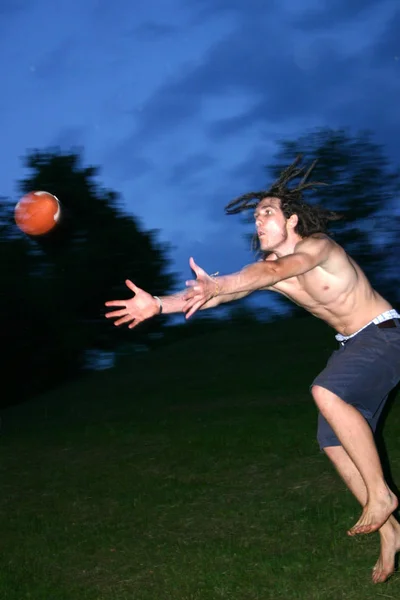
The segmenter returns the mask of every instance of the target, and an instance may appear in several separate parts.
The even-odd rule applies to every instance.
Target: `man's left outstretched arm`
[[[273,261],[262,261],[247,266],[239,272],[224,276],[216,277],[205,281],[198,278],[194,281],[187,282],[189,288],[186,294],[187,304],[185,308],[186,316],[189,317],[197,311],[202,304],[214,296],[221,295],[228,295],[240,292],[253,292],[271,287],[280,281],[303,274],[321,264],[325,262],[332,247],[332,241],[325,237],[306,240],[299,244],[298,248],[294,253]],[[191,265],[196,274],[197,266],[191,258]]]

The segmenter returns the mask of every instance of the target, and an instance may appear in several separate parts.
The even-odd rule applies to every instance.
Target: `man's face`
[[[287,221],[280,207],[280,199],[272,197],[267,197],[260,201],[255,210],[254,215],[256,228],[261,250],[266,251],[272,251],[286,241],[288,236],[287,227]]]

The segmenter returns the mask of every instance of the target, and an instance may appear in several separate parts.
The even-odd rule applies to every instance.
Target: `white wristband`
[[[160,297],[157,296],[153,296],[153,298],[157,300],[159,305],[159,313],[160,315],[163,311],[163,305],[161,300]]]

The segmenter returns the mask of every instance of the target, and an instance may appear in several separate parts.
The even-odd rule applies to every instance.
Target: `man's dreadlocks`
[[[341,219],[340,214],[325,209],[318,205],[310,205],[303,202],[303,191],[328,184],[316,181],[307,181],[317,162],[316,159],[309,168],[298,166],[303,159],[300,154],[292,164],[282,171],[279,177],[268,190],[247,193],[231,201],[225,208],[226,214],[235,214],[247,210],[254,209],[263,198],[271,197],[278,198],[281,203],[281,209],[286,219],[295,213],[298,217],[298,223],[294,230],[302,237],[307,237],[315,233],[322,233],[326,232],[329,222]],[[288,187],[288,182],[302,176],[300,181],[296,187]]]

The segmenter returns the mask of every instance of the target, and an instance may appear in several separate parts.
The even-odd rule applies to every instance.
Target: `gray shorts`
[[[339,349],[333,352],[324,370],[316,377],[311,386],[318,385],[330,391],[349,404],[357,408],[369,423],[374,432],[390,391],[400,382],[400,319],[392,319],[388,328],[388,323],[371,324],[340,345]],[[317,438],[321,449],[330,446],[337,446],[341,444],[325,418],[319,413]]]

